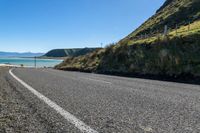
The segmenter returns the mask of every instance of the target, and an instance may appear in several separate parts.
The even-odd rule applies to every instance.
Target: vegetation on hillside
[[[62,63],[56,67],[57,69],[68,70],[74,70],[94,72],[102,73],[123,74],[137,74],[144,75],[148,74],[153,75],[161,75],[173,77],[184,75],[196,76],[200,77],[200,21],[196,20],[199,18],[200,12],[199,0],[167,0],[162,7],[158,10],[156,14],[147,21],[135,31],[127,37],[116,44],[112,44],[104,49],[98,50],[89,54],[82,56],[77,57],[69,58]],[[159,33],[154,34],[150,36],[143,38],[137,38],[136,39],[137,35],[145,33],[150,34],[153,28],[160,29]],[[165,23],[172,27],[169,31],[167,35],[162,35]],[[173,27],[175,23],[180,26]]]
[[[108,73],[123,73],[127,74],[132,73],[142,74],[161,75],[175,76],[182,75],[189,75],[200,76],[200,51],[199,53],[200,47],[200,31],[184,36],[179,36],[172,38],[167,37],[162,40],[158,39],[152,42],[145,42],[141,44],[140,43],[133,45],[129,45],[125,44],[118,47],[107,49],[104,56],[101,61],[101,62],[96,70],[101,72]]]
[[[196,30],[192,30],[189,32],[184,32],[180,35],[171,37],[175,31],[172,31],[168,36],[160,38],[156,38],[155,40],[148,41],[142,40],[144,41],[139,41],[133,45],[129,45],[128,43],[124,43],[119,45],[113,44],[109,46],[105,49],[97,50],[91,53],[84,56],[75,57],[66,59],[63,63],[57,66],[56,68],[64,70],[74,70],[105,73],[122,73],[126,74],[133,73],[141,74],[164,75],[175,76],[184,74],[188,74],[198,76],[200,76],[200,31],[200,22],[195,22],[191,25],[197,26]],[[178,31],[181,31],[185,27],[181,27]]]
[[[99,65],[102,58],[104,54],[105,49],[96,49],[98,50],[93,51],[95,52],[89,53],[83,56],[73,57],[69,57],[64,61],[60,64],[56,66],[57,69],[66,70],[73,70],[82,71],[91,72],[97,69],[98,65]]]

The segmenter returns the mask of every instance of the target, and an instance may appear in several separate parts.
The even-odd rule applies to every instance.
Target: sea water
[[[11,57],[7,58],[3,58],[5,57],[1,58],[0,56],[0,64],[5,64],[14,65],[21,66],[21,65],[29,67],[34,67],[36,62],[36,66],[39,67],[55,67],[53,66],[57,65],[63,61],[64,60],[50,59],[38,59],[37,57],[35,61],[35,58],[9,58]]]

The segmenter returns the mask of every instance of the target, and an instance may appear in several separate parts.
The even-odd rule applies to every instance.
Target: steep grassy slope
[[[43,56],[46,57],[66,57],[71,56],[69,57],[73,56],[77,56],[84,55],[88,53],[92,52],[98,48],[76,48],[74,49],[55,49],[48,52]]]
[[[179,36],[169,36],[161,38],[155,38],[155,40],[149,41],[150,39],[142,40],[137,42],[132,45],[125,44],[121,45],[112,45],[104,49],[93,52],[84,56],[69,58],[55,68],[66,70],[74,70],[94,72],[107,73],[114,73],[131,74],[129,73],[138,74],[166,75],[170,76],[188,75],[200,76],[200,31],[200,21],[197,21],[190,25],[195,29],[188,32],[181,32],[186,26],[181,27],[181,28],[177,30],[181,33]],[[170,34],[174,35],[174,30]]]
[[[73,58],[69,58],[61,64],[56,67],[57,69],[68,70],[91,71],[90,72],[121,74],[135,74],[144,75],[148,74],[153,75],[161,75],[173,77],[187,75],[200,77],[200,21],[198,21],[200,14],[200,0],[167,0],[162,7],[158,10],[156,14],[148,20],[141,26],[135,31],[125,38],[116,44],[101,50],[93,52],[84,56],[77,57]],[[168,35],[164,36],[161,34],[157,34],[153,36],[147,38],[135,39],[137,35],[145,33],[149,34],[153,31],[161,30],[159,32],[163,32],[163,28],[165,24],[172,27],[177,23],[179,27],[171,29]]]
[[[163,75],[172,76],[187,75],[200,76],[200,37],[200,30],[193,33],[184,35],[185,36],[179,36],[171,38],[167,37],[164,39],[157,39],[151,42],[145,42],[132,45],[124,45],[117,47],[107,49],[97,69],[96,70],[100,72],[109,73],[123,73],[127,74],[131,73],[140,74]]]
[[[170,39],[171,39],[178,36],[185,36],[198,32],[200,29],[200,21],[196,21],[192,23],[191,23],[188,25],[181,26],[177,29],[173,29],[169,32],[168,33],[167,37]],[[118,44],[128,43],[126,44],[130,45],[138,44],[141,43],[139,44],[146,43],[150,43],[156,41],[158,39],[162,40],[166,38],[166,36],[165,36],[161,33],[157,34],[156,34],[150,37],[138,39],[132,40],[131,39],[120,41],[122,42]]]
[[[200,0],[166,0],[166,1],[163,5],[157,12],[157,13],[150,18],[143,24],[141,26],[128,36],[129,38],[132,37],[143,34],[148,34],[158,32],[162,32],[164,28],[165,25],[169,25],[167,26],[173,29],[177,26],[186,25],[190,22],[191,23],[195,21],[196,20],[200,19]]]

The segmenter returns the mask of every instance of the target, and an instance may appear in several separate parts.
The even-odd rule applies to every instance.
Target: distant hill
[[[36,57],[44,55],[44,53],[35,53],[27,52],[23,53],[13,52],[0,52],[0,57],[35,57],[36,55]]]
[[[99,48],[74,48],[72,49],[55,49],[48,52],[43,56],[46,57],[74,57],[87,54],[88,53],[92,52],[97,49]]]

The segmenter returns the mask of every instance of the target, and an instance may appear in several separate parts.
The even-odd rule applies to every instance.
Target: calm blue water
[[[19,65],[23,64],[24,66],[28,66],[33,67],[34,65],[34,58],[1,58],[0,56],[0,64],[8,64],[15,65]],[[58,64],[62,62],[62,60],[46,59],[37,59],[36,61],[37,67],[46,67],[44,66],[49,67],[53,67]]]

